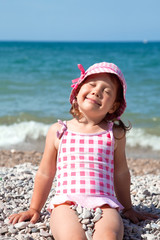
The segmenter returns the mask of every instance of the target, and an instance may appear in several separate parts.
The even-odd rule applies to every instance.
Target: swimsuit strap
[[[58,131],[57,129],[57,138],[61,139],[62,136],[67,129],[66,121],[64,121],[58,120],[58,123],[62,126],[61,131]]]
[[[114,123],[113,122],[109,122],[108,125],[108,130],[112,130]]]

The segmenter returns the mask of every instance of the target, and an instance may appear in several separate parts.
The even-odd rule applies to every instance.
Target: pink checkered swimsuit
[[[63,125],[61,133],[58,132],[57,136],[61,139],[57,159],[57,182],[56,193],[49,203],[48,210],[51,211],[55,205],[61,204],[65,202],[71,202],[89,208],[95,208],[102,205],[107,204],[113,208],[122,209],[123,207],[118,201],[115,196],[114,191],[113,175],[114,173],[114,161],[113,157],[114,153],[114,140],[112,128],[113,128],[113,123],[109,123],[108,130],[99,133],[91,134],[79,133],[71,132],[67,127],[66,122],[58,121]]]

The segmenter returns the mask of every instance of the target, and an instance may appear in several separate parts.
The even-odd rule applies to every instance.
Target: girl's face
[[[104,73],[100,73],[102,74],[97,74],[89,76],[81,86],[79,91],[77,95],[77,102],[79,107],[79,111],[83,114],[92,117],[90,116],[96,117],[102,119],[106,116],[107,113],[114,113],[119,106],[119,104],[116,100],[117,92],[118,88],[118,84],[117,83],[110,74]]]

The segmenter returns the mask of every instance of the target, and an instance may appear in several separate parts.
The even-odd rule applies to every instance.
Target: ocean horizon
[[[68,120],[72,116],[69,114],[70,106],[69,100],[71,80],[80,76],[80,72],[76,65],[80,63],[87,69],[92,64],[103,61],[112,62],[119,66],[125,77],[127,84],[127,108],[122,118],[125,122],[130,121],[132,125],[132,129],[127,135],[127,152],[128,156],[139,153],[139,155],[160,158],[160,100],[159,96],[160,90],[160,42],[141,41],[133,42],[76,42],[10,41],[0,41],[0,139],[0,149],[43,150],[45,138],[50,125],[57,121],[57,119]]]

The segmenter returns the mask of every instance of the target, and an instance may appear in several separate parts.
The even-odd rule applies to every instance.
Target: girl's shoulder
[[[49,142],[53,144],[54,143],[56,149],[58,149],[59,143],[59,138],[57,137],[59,132],[61,132],[62,127],[60,123],[59,125],[59,122],[55,122],[57,123],[52,124],[49,129],[48,131],[46,140],[48,140],[45,142]]]
[[[57,122],[51,125],[49,129],[50,132],[52,132],[52,134],[56,134],[58,130],[59,131],[60,131],[62,127],[58,121]]]

